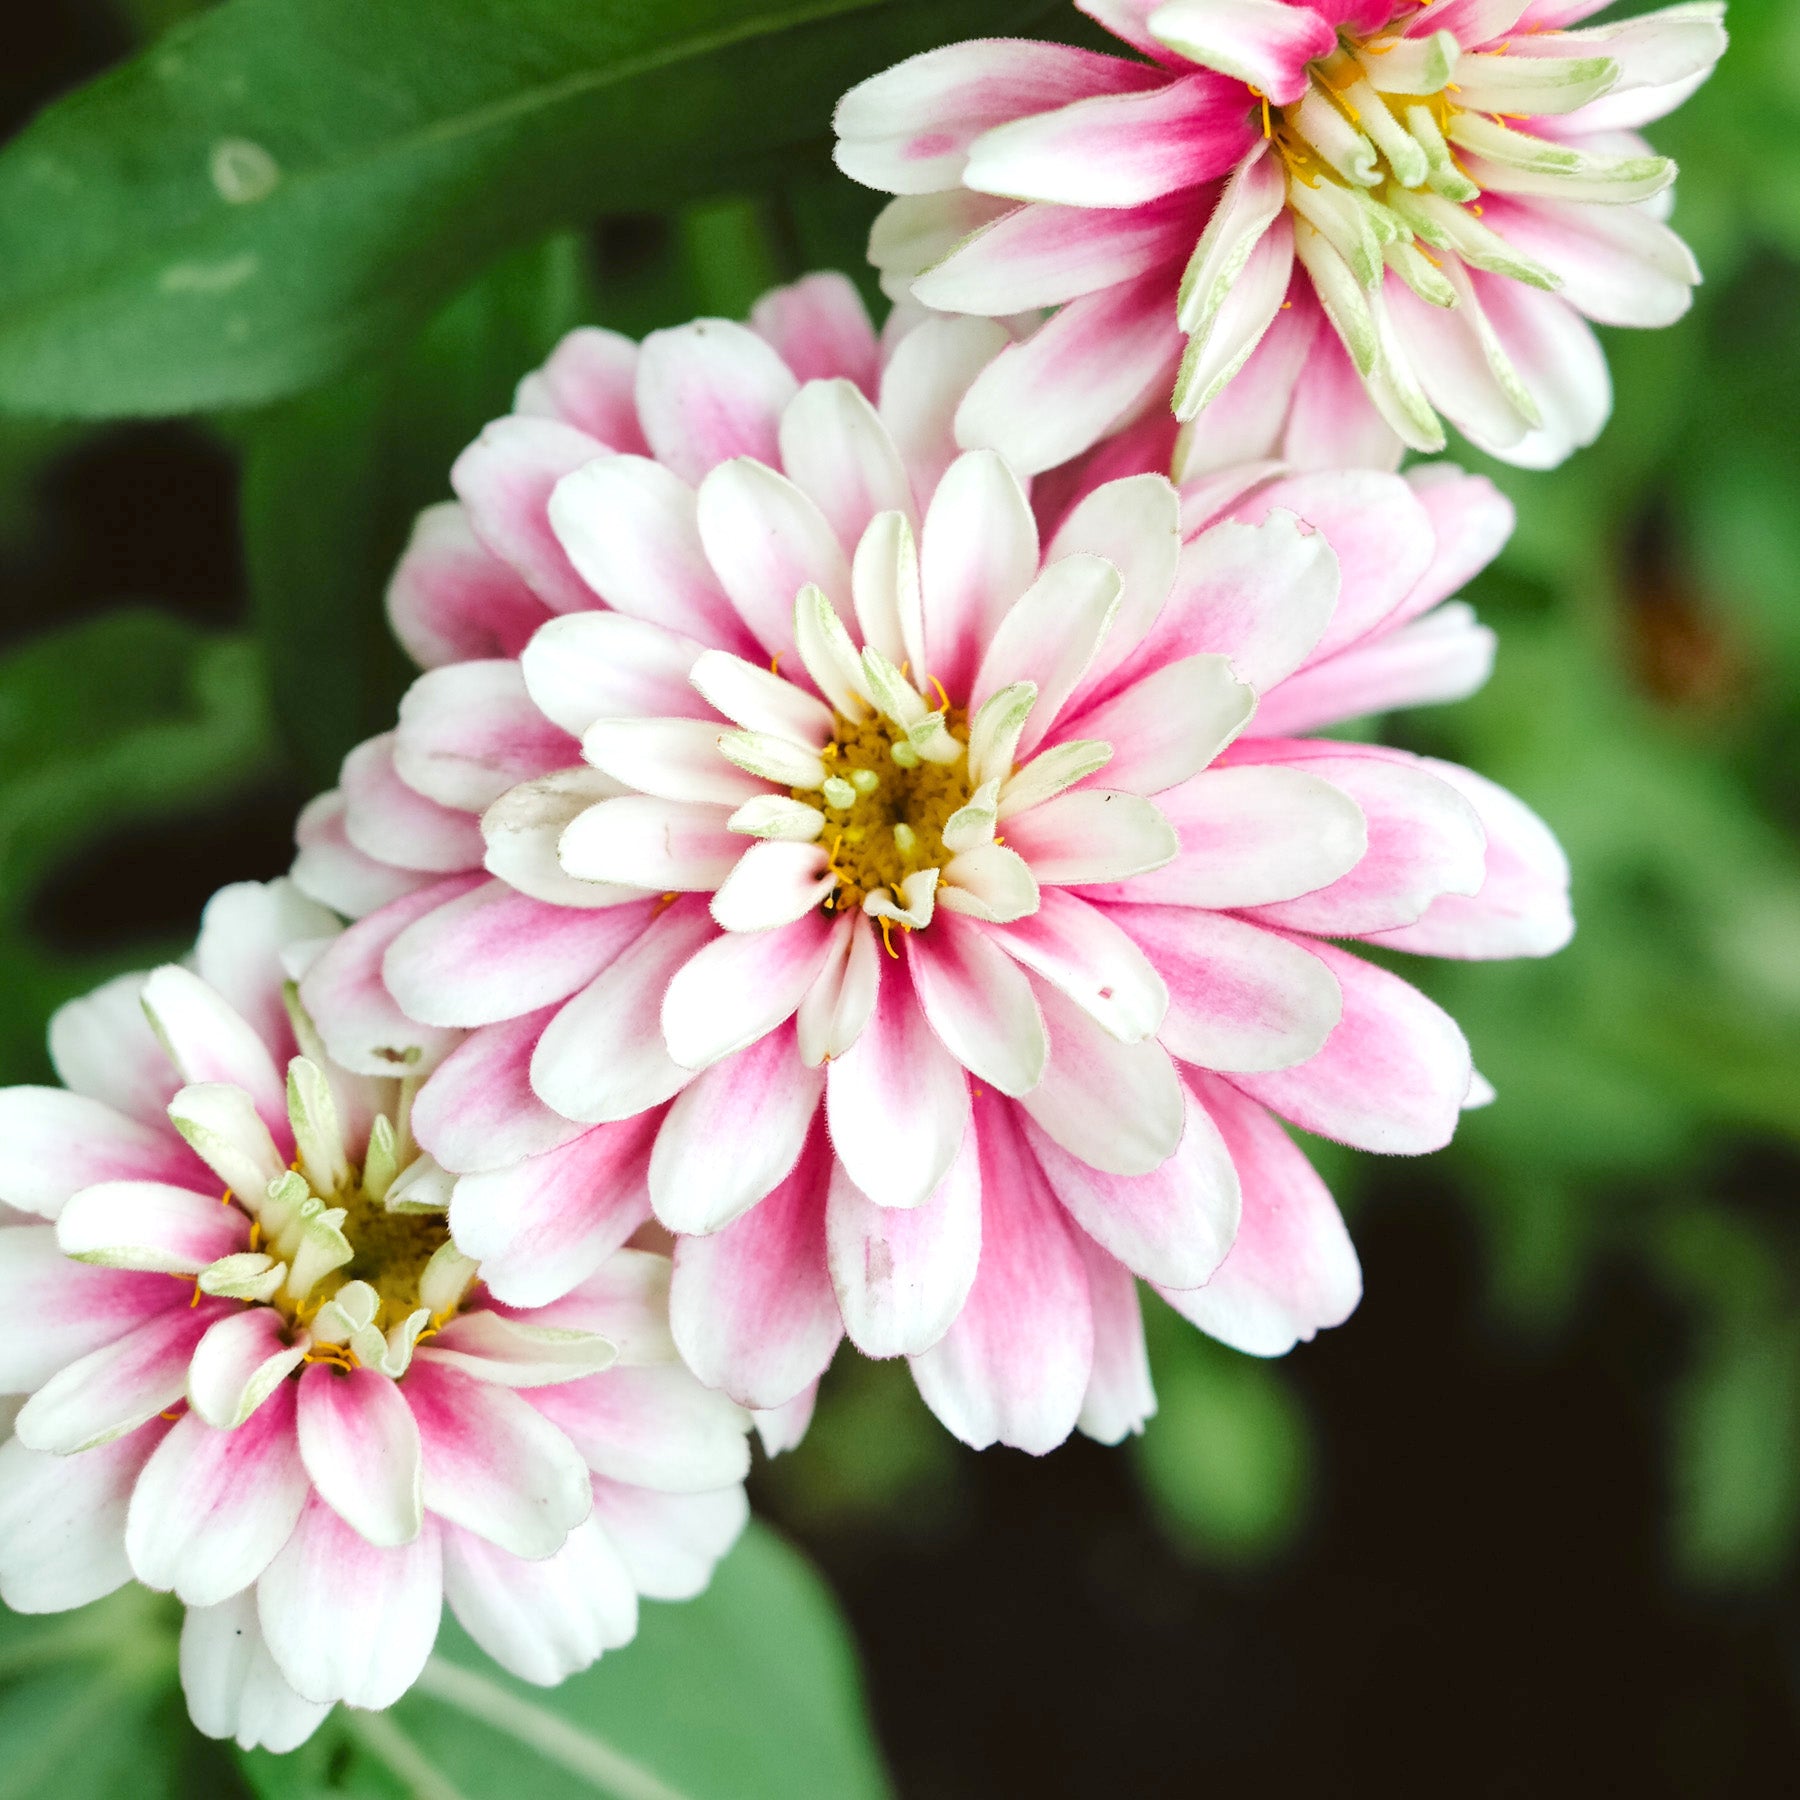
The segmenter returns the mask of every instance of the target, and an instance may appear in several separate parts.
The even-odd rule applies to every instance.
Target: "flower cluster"
[[[978,40],[925,53],[854,88],[838,107],[838,165],[855,179],[898,196],[877,224],[870,253],[894,287],[933,307],[995,316],[1059,306],[1054,321],[996,362],[969,394],[958,422],[963,442],[1000,448],[1022,469],[1043,470],[1083,450],[1147,403],[1171,397],[1180,419],[1208,418],[1216,456],[1383,457],[1444,448],[1439,412],[1491,453],[1528,466],[1550,467],[1595,437],[1611,409],[1605,361],[1585,321],[1655,327],[1679,318],[1700,275],[1685,245],[1662,223],[1676,169],[1637,135],[1701,84],[1725,47],[1722,4],[1704,0],[1594,28],[1570,29],[1602,0],[1081,0],[1080,8],[1139,54],[1137,60],[1018,40]]]
[[[26,1397],[0,1450],[0,1598],[17,1611],[56,1611],[97,1599],[133,1577],[186,1603],[180,1666],[194,1720],[208,1734],[285,1751],[308,1737],[334,1701],[382,1708],[408,1689],[431,1650],[444,1601],[494,1658],[525,1680],[552,1684],[635,1635],[638,1597],[696,1593],[745,1522],[746,1415],[679,1366],[668,1332],[666,1259],[621,1247],[551,1308],[499,1305],[447,1231],[448,1178],[411,1137],[412,1076],[360,1077],[331,1062],[292,996],[292,979],[340,930],[333,917],[285,882],[223,889],[210,903],[193,962],[117,980],[55,1016],[51,1046],[66,1087],[0,1090],[0,1192],[26,1215],[0,1229],[0,1390]]]
[[[1137,58],[1011,40],[948,46],[864,82],[838,109],[840,165],[892,194],[871,251],[900,302],[879,336],[847,279],[819,273],[767,295],[746,325],[708,318],[632,341],[597,328],[573,332],[453,467],[454,498],[421,516],[389,594],[393,628],[422,669],[391,730],[359,746],[300,819],[291,877],[218,893],[189,962],[109,983],[52,1022],[59,1087],[0,1091],[0,1595],[28,1612],[79,1606],[133,1578],[186,1604],[181,1675],[203,1731],[281,1750],[304,1740],[331,1705],[387,1706],[419,1676],[444,1606],[515,1675],[553,1683],[634,1635],[638,1598],[693,1595],[741,1529],[751,1425],[772,1453],[799,1442],[834,1354],[907,1358],[923,1401],[964,1442],[1047,1452],[1076,1430],[1116,1443],[1154,1412],[1137,1283],[1226,1345],[1275,1356],[1351,1314],[1362,1275],[1336,1206],[1286,1126],[1382,1154],[1432,1152],[1491,1094],[1449,1016],[1359,948],[1470,959],[1550,955],[1570,936],[1569,872],[1552,833],[1516,798],[1470,770],[1324,730],[1478,689],[1496,646],[1458,591],[1499,552],[1513,514],[1488,480],[1400,455],[1443,446],[1439,415],[1515,462],[1553,463],[1599,429],[1609,391],[1585,318],[1651,326],[1680,314],[1697,271],[1660,218],[1673,168],[1630,134],[1703,80],[1724,40],[1711,4],[1575,31],[1588,5],[1542,0],[1082,0]]]

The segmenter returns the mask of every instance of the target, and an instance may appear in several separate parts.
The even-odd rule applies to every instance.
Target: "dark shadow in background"
[[[879,1727],[905,1800],[1052,1800],[1174,1795],[1518,1797],[1629,1794],[1636,1800],[1759,1800],[1800,1788],[1800,1763],[1777,1600],[1708,1602],[1668,1581],[1655,1420],[1680,1350],[1678,1319],[1626,1272],[1590,1295],[1576,1332],[1542,1356],[1486,1333],[1466,1214],[1426,1176],[1398,1174],[1363,1207],[1357,1229],[1372,1302],[1291,1365],[1323,1439],[1312,1530],[1290,1559],[1254,1578],[1194,1567],[1167,1545],[1138,1496],[1126,1455],[1077,1442],[1042,1466],[1009,1451],[962,1457],[959,1513],[950,1531],[906,1538],[798,1529],[843,1596],[862,1646]],[[127,598],[157,602],[212,627],[238,624],[244,611],[231,458],[200,429],[146,424],[106,432],[54,466],[38,499],[41,529],[0,557],[0,641],[68,622]],[[42,926],[59,947],[106,947],[155,929],[185,932],[218,884],[280,872],[299,795],[282,790],[218,816],[122,839],[64,872],[41,903]],[[61,0],[10,19],[0,83],[0,132],[10,134],[36,105],[123,53],[127,38],[96,0]]]

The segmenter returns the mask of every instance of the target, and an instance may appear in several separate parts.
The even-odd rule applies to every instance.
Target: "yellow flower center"
[[[949,763],[924,760],[911,747],[905,734],[880,715],[858,724],[838,714],[833,741],[821,752],[832,772],[823,790],[794,788],[793,797],[811,806],[823,806],[827,822],[821,840],[839,884],[823,903],[827,911],[857,910],[867,894],[886,888],[897,896],[905,879],[919,870],[942,868],[951,856],[942,839],[943,828],[971,796],[966,753]],[[962,709],[950,708],[945,714],[945,729],[965,747],[969,729]]]

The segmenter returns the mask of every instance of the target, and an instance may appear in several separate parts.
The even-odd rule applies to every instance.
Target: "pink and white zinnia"
[[[1059,314],[975,383],[957,421],[963,443],[999,447],[1021,468],[1044,469],[1082,450],[1149,401],[1171,395],[1179,419],[1205,418],[1233,456],[1265,456],[1286,440],[1310,463],[1442,449],[1441,412],[1482,448],[1525,466],[1550,467],[1595,436],[1611,409],[1605,360],[1586,323],[1664,326],[1684,313],[1699,274],[1686,247],[1664,224],[1675,169],[1636,134],[1694,92],[1724,49],[1723,6],[1706,0],[1597,27],[1569,30],[1602,0],[1076,0],[1145,62],[1022,40],[977,40],[924,53],[850,90],[837,111],[839,167],[897,198],[876,225],[870,253],[894,287],[937,309],[999,316],[1054,305]]]
[[[444,1223],[449,1179],[411,1140],[411,1080],[353,1077],[327,1059],[283,986],[340,927],[286,882],[224,889],[210,904],[192,964],[120,979],[63,1009],[52,1024],[52,1053],[68,1087],[0,1090],[0,1197],[43,1221],[0,1228],[0,1391],[26,1396],[0,1454],[0,1596],[17,1611],[59,1611],[92,1601],[133,1578],[186,1602],[180,1669],[194,1722],[207,1734],[285,1751],[309,1736],[333,1702],[384,1708],[405,1693],[431,1652],[444,1599],[475,1639],[520,1678],[552,1684],[635,1635],[638,1597],[696,1593],[744,1523],[745,1416],[681,1369],[668,1336],[665,1259],[623,1249],[552,1308],[529,1314],[492,1302]]]
[[[759,1410],[804,1406],[843,1335],[871,1356],[908,1355],[928,1404],[962,1438],[1047,1450],[1076,1426],[1115,1441],[1151,1411],[1133,1276],[1229,1343],[1273,1354],[1348,1315],[1361,1280],[1331,1199],[1266,1108],[1365,1148],[1416,1153],[1445,1143],[1473,1082],[1456,1026],[1401,980],[1321,940],[1354,936],[1459,956],[1545,953],[1567,936],[1566,868],[1540,823],[1478,778],[1387,750],[1271,737],[1379,706],[1466,691],[1486,673],[1486,636],[1447,597],[1505,535],[1505,503],[1455,471],[1240,479],[1184,497],[1152,473],[1097,484],[1044,536],[1019,477],[992,451],[954,455],[948,422],[1001,335],[979,320],[931,320],[897,342],[883,371],[841,285],[801,288],[861,375],[800,381],[753,332],[714,320],[646,340],[573,339],[552,363],[568,391],[610,392],[610,428],[653,454],[590,448],[558,477],[541,420],[502,420],[458,468],[457,555],[438,524],[416,542],[394,591],[410,639],[444,646],[389,737],[356,753],[308,828],[299,873],[368,914],[311,971],[302,991],[343,1058],[442,1057],[413,1113],[420,1139],[458,1176],[451,1227],[502,1299],[549,1301],[651,1213],[678,1236],[670,1307],[676,1344],[700,1378]],[[515,660],[485,655],[477,593],[523,608],[555,608]],[[820,368],[816,326],[785,347]]]

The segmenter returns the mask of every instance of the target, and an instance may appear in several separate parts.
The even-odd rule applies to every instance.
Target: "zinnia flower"
[[[870,252],[895,287],[936,308],[995,316],[1054,305],[1060,313],[974,384],[957,419],[962,443],[999,448],[1021,469],[1043,470],[1082,450],[1144,405],[1169,396],[1183,421],[1217,405],[1237,455],[1270,454],[1295,413],[1309,462],[1326,446],[1372,439],[1378,450],[1443,448],[1440,411],[1481,447],[1520,465],[1549,467],[1595,436],[1611,408],[1605,360],[1584,318],[1615,325],[1664,326],[1685,312],[1698,272],[1685,245],[1662,223],[1676,169],[1635,133],[1697,88],[1725,47],[1722,4],[1687,4],[1597,27],[1570,30],[1599,0],[1076,0],[1148,63],[1022,40],[976,40],[923,53],[851,89],[837,109],[838,166],[863,183],[899,196],[876,225]]]
[[[380,1708],[401,1697],[431,1652],[444,1599],[474,1638],[520,1678],[551,1684],[635,1635],[638,1597],[696,1593],[743,1524],[746,1417],[682,1369],[668,1340],[665,1258],[622,1249],[552,1308],[532,1313],[494,1303],[445,1226],[448,1178],[411,1140],[412,1079],[354,1077],[330,1062],[284,994],[286,979],[339,925],[285,882],[226,888],[210,902],[192,965],[118,979],[56,1015],[51,1048],[67,1087],[0,1090],[0,1194],[41,1221],[0,1228],[0,1389],[26,1397],[0,1453],[0,1594],[14,1610],[45,1613],[87,1604],[133,1578],[186,1602],[180,1668],[194,1722],[207,1734],[284,1751],[308,1737],[333,1702]]]
[[[356,752],[310,823],[297,874],[364,917],[314,965],[301,989],[335,1052],[356,1067],[415,1052],[437,1063],[413,1111],[419,1139],[458,1175],[451,1227],[500,1298],[535,1305],[558,1295],[653,1212],[677,1237],[671,1305],[675,1340],[700,1378],[756,1408],[804,1408],[843,1334],[870,1355],[907,1354],[932,1409],[965,1440],[1047,1450],[1076,1426],[1115,1441],[1151,1411],[1133,1275],[1227,1342],[1275,1354],[1350,1312],[1361,1278],[1332,1201],[1267,1109],[1366,1148],[1413,1153],[1443,1144],[1475,1083],[1454,1023],[1400,979],[1323,941],[1341,935],[1469,956],[1545,952],[1567,935],[1566,871],[1544,827],[1478,778],[1390,750],[1249,736],[1265,716],[1281,731],[1475,684],[1486,671],[1486,636],[1444,600],[1505,533],[1505,503],[1455,472],[1217,478],[1183,498],[1157,474],[1067,484],[1045,541],[1021,481],[992,451],[955,455],[948,432],[962,391],[1006,339],[982,320],[932,320],[896,341],[872,400],[852,379],[797,380],[755,333],[715,320],[652,336],[641,350],[591,339],[558,355],[615,371],[614,445],[640,431],[651,456],[600,448],[553,481],[530,420],[503,420],[457,470],[465,508],[422,531],[394,588],[410,641],[443,646],[388,738]],[[481,619],[522,617],[521,583],[559,611],[511,658]],[[834,287],[833,342],[874,363],[873,334],[849,331],[847,290]]]

